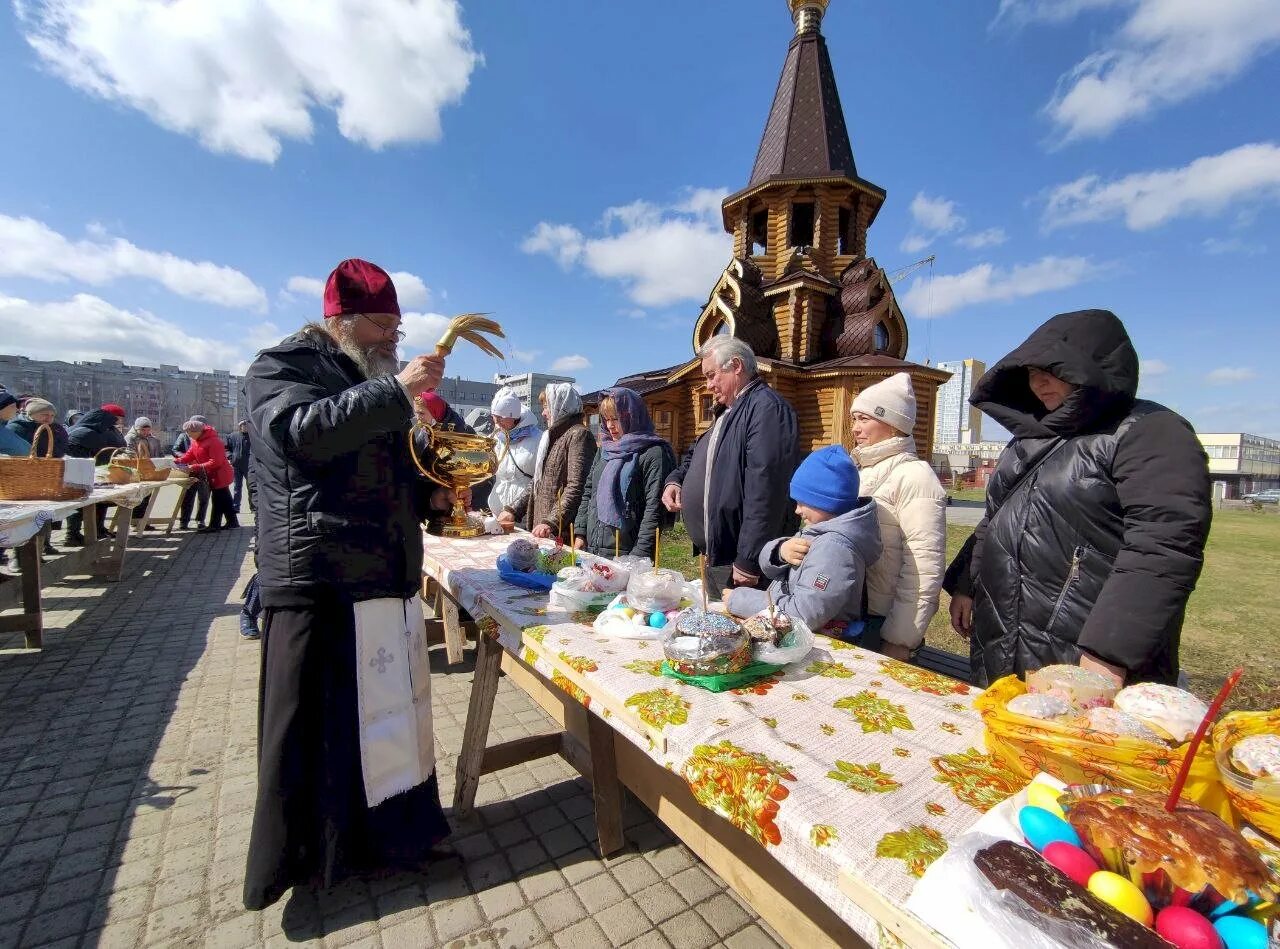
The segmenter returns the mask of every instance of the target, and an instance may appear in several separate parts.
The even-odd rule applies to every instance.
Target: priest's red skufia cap
[[[323,302],[323,314],[325,318],[348,314],[388,314],[401,315],[396,292],[391,276],[380,267],[362,259],[348,259],[340,263],[329,276],[325,286]]]

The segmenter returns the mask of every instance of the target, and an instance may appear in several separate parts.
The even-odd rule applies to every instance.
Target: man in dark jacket
[[[251,451],[247,420],[241,420],[236,431],[227,435],[225,442],[228,459],[231,464],[234,476],[233,487],[233,507],[236,513],[240,513],[242,498],[242,487],[248,476]],[[250,500],[252,505],[252,495]]]
[[[984,687],[1000,677],[1058,663],[1078,664],[1122,682],[1177,682],[1180,633],[1187,601],[1200,572],[1212,513],[1207,459],[1189,423],[1168,408],[1137,398],[1139,360],[1122,322],[1107,310],[1088,310],[1054,316],[980,379],[970,401],[1014,434],[988,486],[986,516],[952,570],[952,623],[960,634],[970,636],[973,682]]]
[[[407,443],[415,396],[437,387],[445,361],[436,355],[415,357],[397,375],[400,313],[392,280],[384,270],[362,260],[348,260],[331,273],[324,295],[324,320],[260,353],[246,375],[256,512],[259,593],[263,609],[258,788],[243,895],[250,910],[273,904],[289,887],[315,880],[325,887],[346,876],[379,869],[416,867],[440,854],[433,846],[450,833],[438,794],[430,713],[430,678],[421,605],[416,596],[422,581],[422,521],[449,512],[453,495],[418,476]]]
[[[734,586],[759,586],[762,580],[758,560],[763,545],[785,533],[790,514],[789,483],[798,461],[798,428],[795,414],[789,403],[760,380],[753,351],[747,343],[732,336],[715,336],[701,348],[702,370],[709,391],[722,409],[711,428],[690,447],[681,465],[667,479],[662,501],[669,511],[681,511],[696,553],[705,553],[712,591]]]
[[[93,458],[105,464],[107,459],[106,448],[125,448],[124,436],[117,427],[123,416],[123,409],[116,413],[118,406],[106,405],[99,409],[89,411],[69,430],[67,454],[72,457]],[[68,516],[65,544],[73,547],[84,546],[83,525],[83,509],[79,509]],[[105,534],[106,504],[94,505],[99,538]],[[102,452],[102,459],[97,458]]]

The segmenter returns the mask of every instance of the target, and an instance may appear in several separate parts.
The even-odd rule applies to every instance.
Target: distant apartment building
[[[938,362],[936,369],[952,373],[952,377],[937,390],[934,443],[953,444],[959,443],[968,444],[981,442],[982,413],[969,404],[969,398],[976,382],[986,371],[985,363],[975,359],[965,359],[960,361]]]
[[[87,411],[108,403],[116,403],[125,409],[127,425],[138,416],[151,418],[157,431],[171,440],[183,421],[194,415],[203,415],[221,433],[234,428],[240,416],[240,395],[243,378],[224,370],[196,371],[165,364],[155,367],[132,366],[115,359],[69,362],[57,360],[36,360],[24,356],[0,354],[0,381],[14,394],[34,394],[50,400],[64,417],[68,410]]]
[[[1236,499],[1241,495],[1271,488],[1280,488],[1280,440],[1244,433],[1199,433],[1198,437],[1207,455],[1214,499]]]
[[[1007,444],[1003,442],[988,441],[969,443],[960,442],[950,443],[935,443],[930,463],[940,479],[949,485],[959,483],[980,487],[985,486]]]
[[[506,386],[513,389],[526,407],[532,407],[536,415],[538,411],[537,405],[538,399],[546,386],[552,383],[576,383],[573,377],[532,372],[516,374],[507,374],[495,373],[493,382],[499,386]]]
[[[494,395],[502,387],[497,383],[463,379],[459,377],[444,377],[435,392],[464,418],[477,409],[488,412]]]

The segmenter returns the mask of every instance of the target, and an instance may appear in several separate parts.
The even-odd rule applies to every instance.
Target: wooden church
[[[903,370],[911,374],[918,404],[915,440],[919,454],[927,460],[931,456],[937,387],[951,374],[907,361],[908,327],[884,271],[866,253],[867,232],[885,200],[886,191],[858,175],[831,62],[819,25],[830,0],[788,0],[795,28],[747,187],[727,197],[722,206],[724,229],[733,235],[733,255],[693,325],[693,352],[713,335],[727,333],[749,342],[757,356],[762,378],[792,404],[798,416],[803,453],[832,443],[852,444],[850,409],[854,396],[867,386]],[[706,390],[696,355],[682,365],[628,375],[616,383],[642,393],[658,431],[682,454],[713,422],[712,399]],[[599,392],[584,398],[589,412],[599,403]]]

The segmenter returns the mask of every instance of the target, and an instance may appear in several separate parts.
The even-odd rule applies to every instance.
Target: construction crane
[[[928,300],[925,317],[926,336],[924,365],[928,366],[932,364],[931,356],[933,315],[932,290],[933,265],[935,261],[935,255],[931,255],[894,272],[887,277],[890,283],[896,283],[926,266],[929,266]]]
[[[888,280],[893,283],[905,278],[921,268],[927,265],[931,267],[935,261],[935,255],[930,255],[888,275]]]

